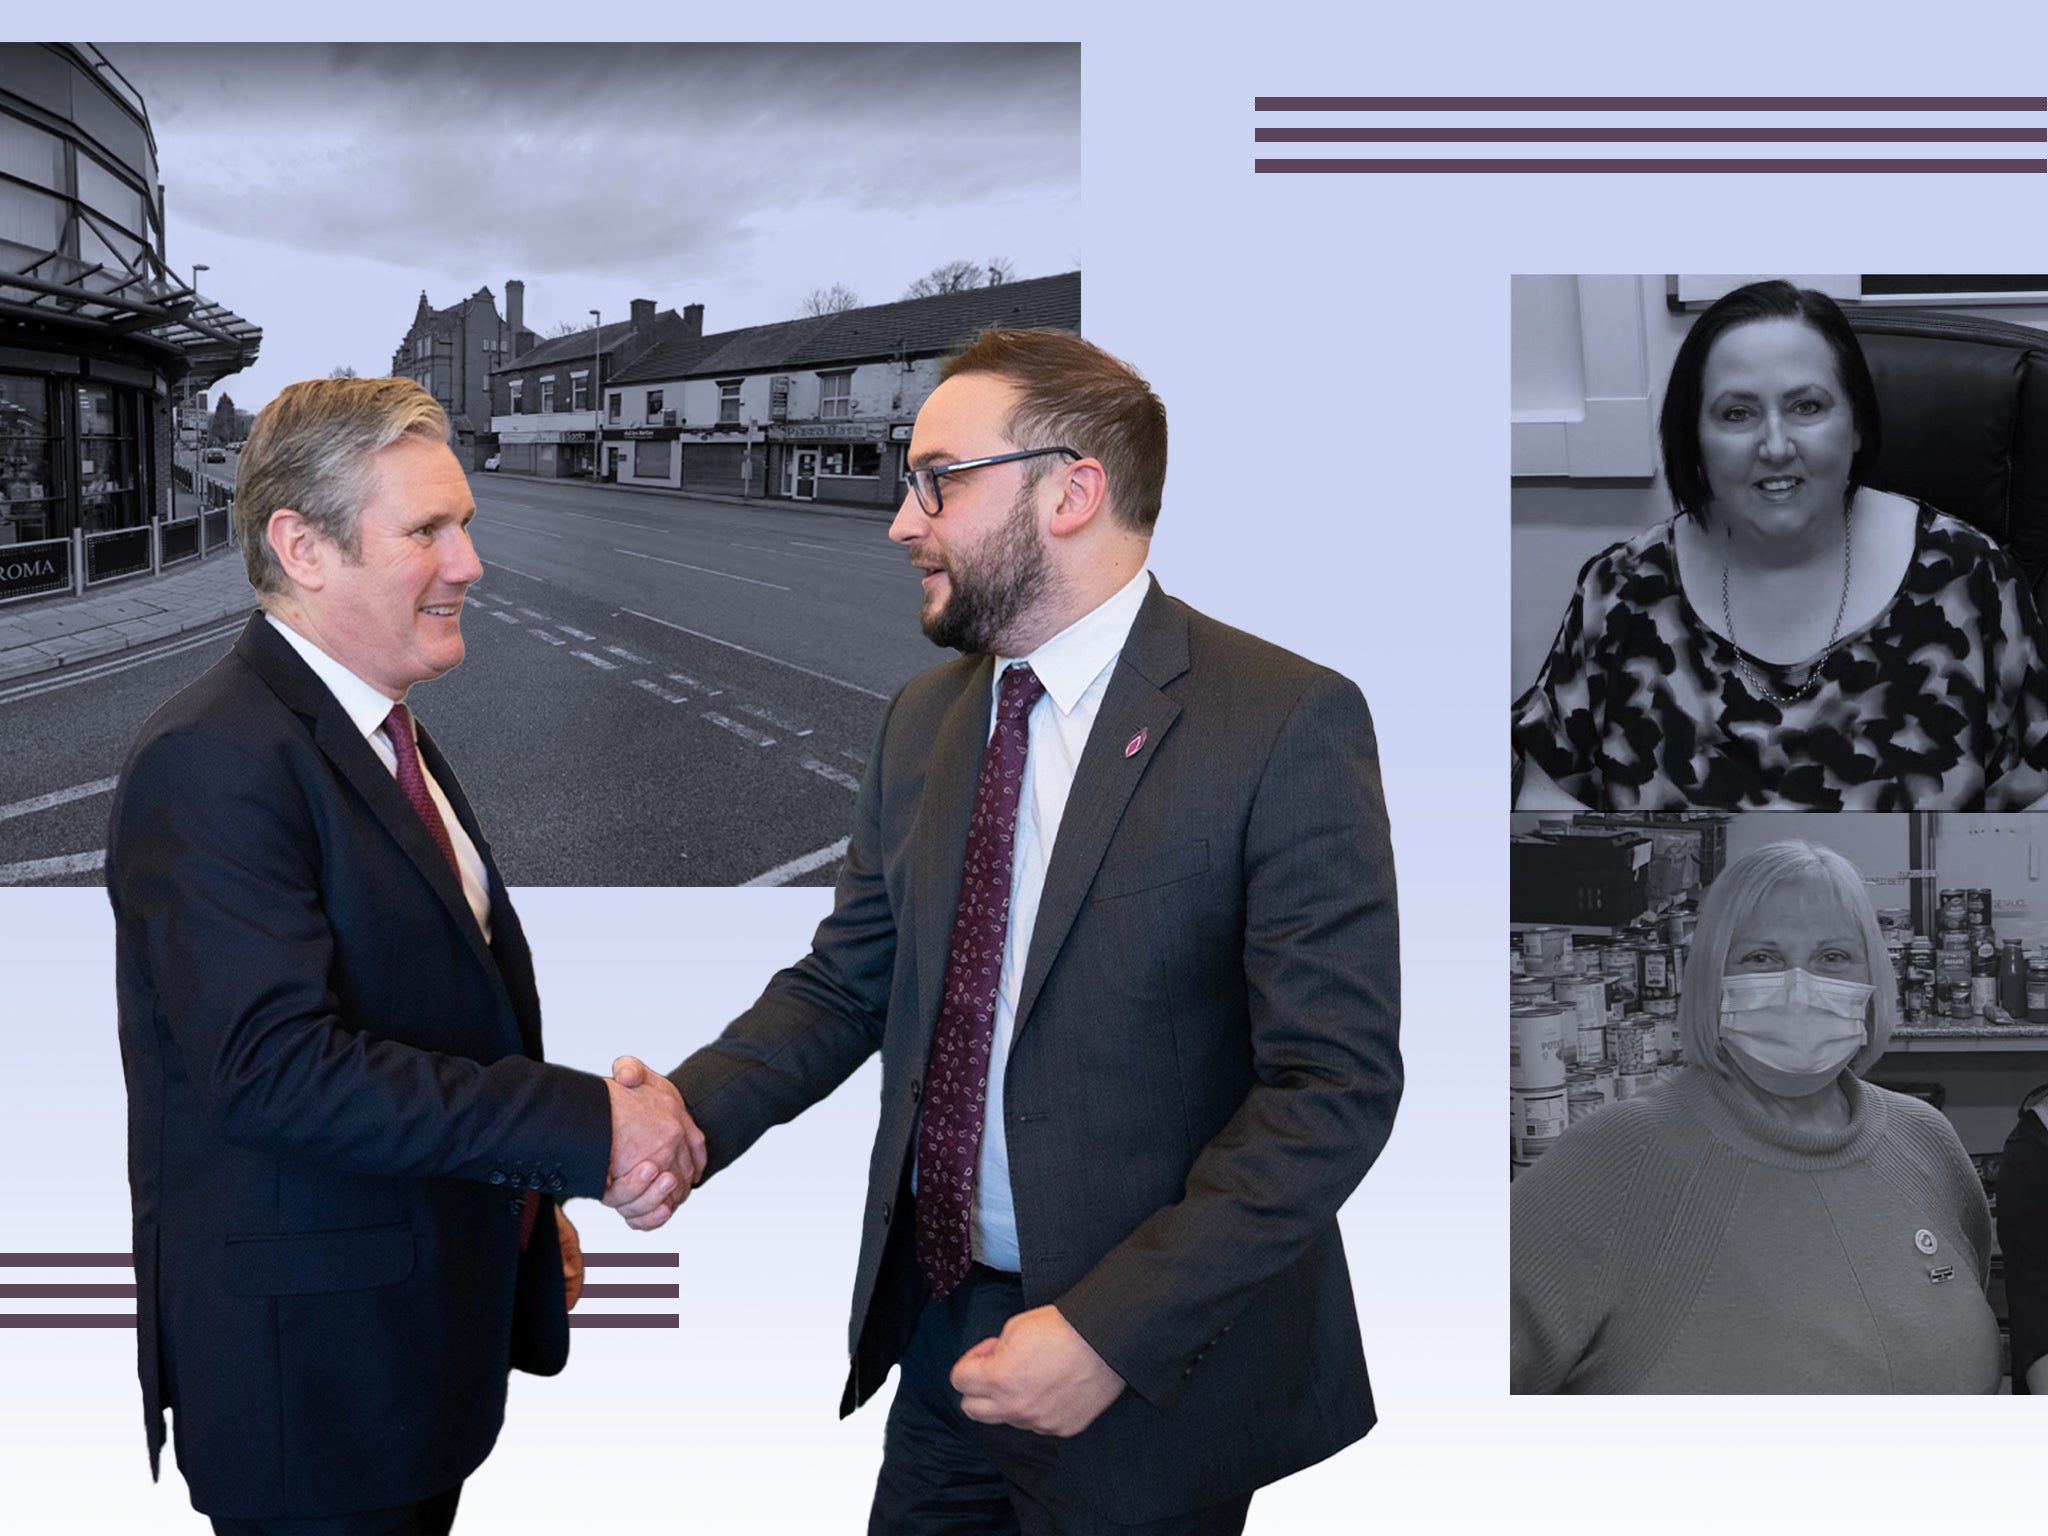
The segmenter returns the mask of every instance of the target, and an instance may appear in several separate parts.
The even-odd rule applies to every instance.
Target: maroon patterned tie
[[[412,721],[405,705],[393,704],[383,726],[395,756],[395,778],[461,885],[462,874],[447,826],[427,787],[416,744]],[[523,1253],[529,1246],[539,1207],[539,1195],[534,1189],[523,1190],[520,1202],[520,1248]]]
[[[935,1298],[945,1298],[967,1274],[971,1260],[971,1206],[986,1107],[987,1078],[1010,903],[1016,822],[1028,746],[1028,713],[1046,689],[1027,665],[1015,664],[1005,673],[1000,686],[994,734],[985,751],[975,797],[941,1003],[922,1089],[917,1171],[917,1257]]]

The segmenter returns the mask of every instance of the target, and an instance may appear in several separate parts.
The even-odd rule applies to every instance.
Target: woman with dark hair
[[[1995,1392],[2001,1379],[1997,1322],[1985,1296],[1992,1223],[1980,1183],[1953,1127],[1935,1108],[1860,1080],[1883,1053],[1899,1015],[1885,944],[1863,877],[1839,852],[1804,841],[1767,844],[1731,862],[1703,898],[1678,1005],[1686,1065],[1675,1081],[1603,1109],[1572,1127],[1511,1186],[1511,1390],[1518,1392],[1650,1393],[1715,1392]]]
[[[1541,675],[1513,706],[1518,808],[2021,809],[2048,795],[2048,642],[2015,565],[1989,538],[1958,519],[1866,484],[1882,432],[1875,389],[1859,344],[1839,308],[1826,295],[1773,280],[1735,289],[1701,315],[1678,350],[1659,421],[1663,462],[1677,515],[1587,563]]]

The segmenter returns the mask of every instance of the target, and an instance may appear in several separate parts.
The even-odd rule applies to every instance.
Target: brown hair
[[[373,495],[371,458],[408,436],[445,444],[450,428],[444,409],[414,380],[403,378],[316,379],[289,385],[257,414],[239,461],[234,516],[249,582],[260,594],[284,593],[288,580],[264,534],[273,513],[290,508],[352,560],[359,556],[358,513]]]
[[[990,329],[941,367],[941,380],[981,372],[1002,378],[1019,390],[1019,403],[1002,430],[1019,447],[1066,445],[1104,465],[1112,514],[1122,525],[1149,536],[1160,512],[1167,461],[1167,420],[1163,404],[1136,369],[1069,331]]]

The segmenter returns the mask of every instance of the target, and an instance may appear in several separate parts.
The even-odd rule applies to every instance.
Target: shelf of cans
[[[1690,899],[1603,938],[1562,926],[1526,926],[1514,935],[1510,988],[1511,1177],[1550,1149],[1571,1124],[1668,1080],[1685,1064],[1676,1015],[1697,912]],[[2048,1019],[2048,946],[1997,933],[1990,890],[1940,890],[1932,936],[1916,934],[1903,908],[1879,912],[1903,1026],[1962,1020],[1997,1026]]]
[[[1605,938],[1588,938],[1562,926],[1529,926],[1515,935],[1510,986],[1511,1177],[1535,1161],[1574,1123],[1613,1103],[1645,1092],[1676,1074],[1684,1062],[1676,1011],[1696,913],[1687,903]]]

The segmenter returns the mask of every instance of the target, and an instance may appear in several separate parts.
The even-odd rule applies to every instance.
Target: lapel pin
[[[1133,736],[1124,749],[1124,757],[1127,759],[1136,755],[1143,747],[1146,741],[1148,733],[1148,728],[1143,727]]]

